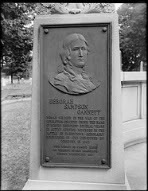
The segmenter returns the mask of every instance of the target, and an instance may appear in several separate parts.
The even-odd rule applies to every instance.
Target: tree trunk
[[[20,85],[20,76],[18,76],[18,82]]]
[[[13,84],[13,74],[11,74],[11,84]]]
[[[13,84],[13,71],[12,67],[13,69],[13,64],[11,62],[11,69],[10,67],[11,71],[11,84]]]

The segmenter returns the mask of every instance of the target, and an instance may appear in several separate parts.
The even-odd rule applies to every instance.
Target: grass
[[[4,85],[1,91],[1,97],[2,101],[6,99],[11,99],[16,98],[14,99],[21,97],[30,97],[31,95],[31,91],[32,87],[29,80],[25,80],[24,82],[19,83],[15,82],[14,84],[9,84],[5,86]]]
[[[29,176],[29,166],[30,144],[30,126],[31,122],[30,117],[31,101],[27,100],[29,101],[22,101],[4,104],[2,106],[2,131],[1,129],[2,140],[2,189],[7,190],[21,190],[23,187]]]
[[[3,101],[1,105],[2,117],[1,140],[1,176],[1,184],[2,182],[1,190],[22,190],[26,182],[29,177],[29,165],[30,147],[30,143],[31,111],[30,113],[31,107],[31,100],[22,99],[20,100],[16,99],[12,102],[13,101]],[[4,89],[7,90],[7,94],[5,90],[5,95],[11,95],[16,93],[16,88],[17,90],[18,88],[17,93],[24,93],[22,94],[30,93],[31,95],[31,85],[27,84],[17,84],[16,86],[12,85],[13,86],[8,86]],[[3,89],[2,92],[4,91]]]

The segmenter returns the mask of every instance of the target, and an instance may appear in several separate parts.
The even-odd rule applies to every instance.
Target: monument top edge
[[[66,22],[67,23],[72,23],[83,22],[81,21],[85,22],[90,23],[103,21],[110,22],[114,20],[114,19],[118,20],[118,14],[116,13],[103,13],[99,14],[97,13],[94,13],[90,14],[80,14],[82,15],[78,14],[74,15],[70,14],[69,15],[65,14],[58,14],[42,15],[36,15],[35,18],[35,22],[39,24],[43,24],[47,22],[48,23],[52,23],[52,22],[56,24],[58,23],[62,23],[61,24]]]
[[[75,15],[71,15],[71,14],[67,16],[67,14],[62,14],[44,15],[36,15],[35,20],[34,27],[37,28],[41,26],[42,25],[60,25],[64,24],[64,25],[81,24],[91,24],[89,25],[96,23],[114,23],[118,22],[118,15],[117,13],[105,14],[99,14],[96,13],[92,14],[86,14],[78,15],[80,14]]]
[[[50,9],[50,14],[79,14],[96,13],[115,13],[115,7],[114,3],[42,3],[43,6],[49,9]]]
[[[79,16],[84,17],[95,17],[93,16],[101,17],[103,15],[106,17],[110,17],[115,15],[119,16],[118,15],[115,11],[115,13],[99,13],[101,14],[96,13],[92,13],[86,14],[86,13],[79,15],[81,14],[77,14],[73,15],[74,14],[68,14],[68,17],[67,16],[67,14],[50,14],[46,15],[48,14],[36,15],[35,18],[44,18],[42,17],[47,18],[55,18],[53,17],[57,18],[55,17],[59,18],[57,17],[61,18],[59,17],[68,18],[70,18],[74,16],[75,17],[81,17]]]

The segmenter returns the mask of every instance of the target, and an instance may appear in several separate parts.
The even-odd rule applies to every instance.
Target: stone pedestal
[[[35,180],[31,180],[29,179],[26,184],[24,188],[24,190],[130,190],[130,187],[128,183],[127,178],[125,184],[116,184],[98,183],[93,183],[77,182],[73,182],[55,181],[47,181]]]
[[[26,190],[68,190],[124,190],[129,189],[128,183],[126,179],[124,165],[124,150],[122,130],[121,105],[121,95],[120,72],[120,62],[119,39],[119,35],[118,18],[117,14],[93,14],[71,15],[61,15],[39,16],[36,18],[34,26],[33,72],[33,84],[32,107],[31,141],[30,174],[29,180],[28,180],[23,189]],[[44,154],[41,146],[43,141],[41,132],[44,127],[42,127],[42,114],[41,109],[44,101],[41,93],[45,87],[42,87],[42,78],[47,79],[43,72],[43,64],[42,60],[43,54],[42,52],[43,46],[42,40],[43,36],[41,33],[43,27],[55,27],[58,25],[62,26],[66,24],[69,27],[74,27],[80,25],[86,24],[91,27],[91,23],[97,26],[109,25],[110,31],[110,42],[106,46],[110,46],[109,57],[111,60],[109,62],[110,64],[108,73],[110,80],[110,88],[108,93],[110,96],[110,108],[109,106],[110,114],[109,135],[110,138],[106,140],[109,147],[109,150],[107,154],[109,157],[109,168],[101,168],[100,166],[92,167],[86,164],[85,168],[80,165],[74,166],[74,164],[67,166],[54,164],[53,166],[43,166],[42,162],[44,159]],[[101,83],[103,86],[103,79]],[[90,35],[92,39],[94,38]],[[100,89],[95,91],[102,90]],[[59,91],[52,89],[55,91]]]

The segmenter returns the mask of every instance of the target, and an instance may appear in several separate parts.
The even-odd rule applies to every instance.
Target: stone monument
[[[122,138],[121,103],[120,64],[119,38],[118,23],[118,16],[114,11],[113,4],[95,3],[52,3],[46,3],[44,6],[50,7],[54,14],[41,16],[36,16],[34,27],[33,71],[32,119],[31,134],[30,177],[23,189],[26,190],[61,190],[78,190],[123,190],[128,189],[128,183],[125,175],[124,164],[124,150]]]

